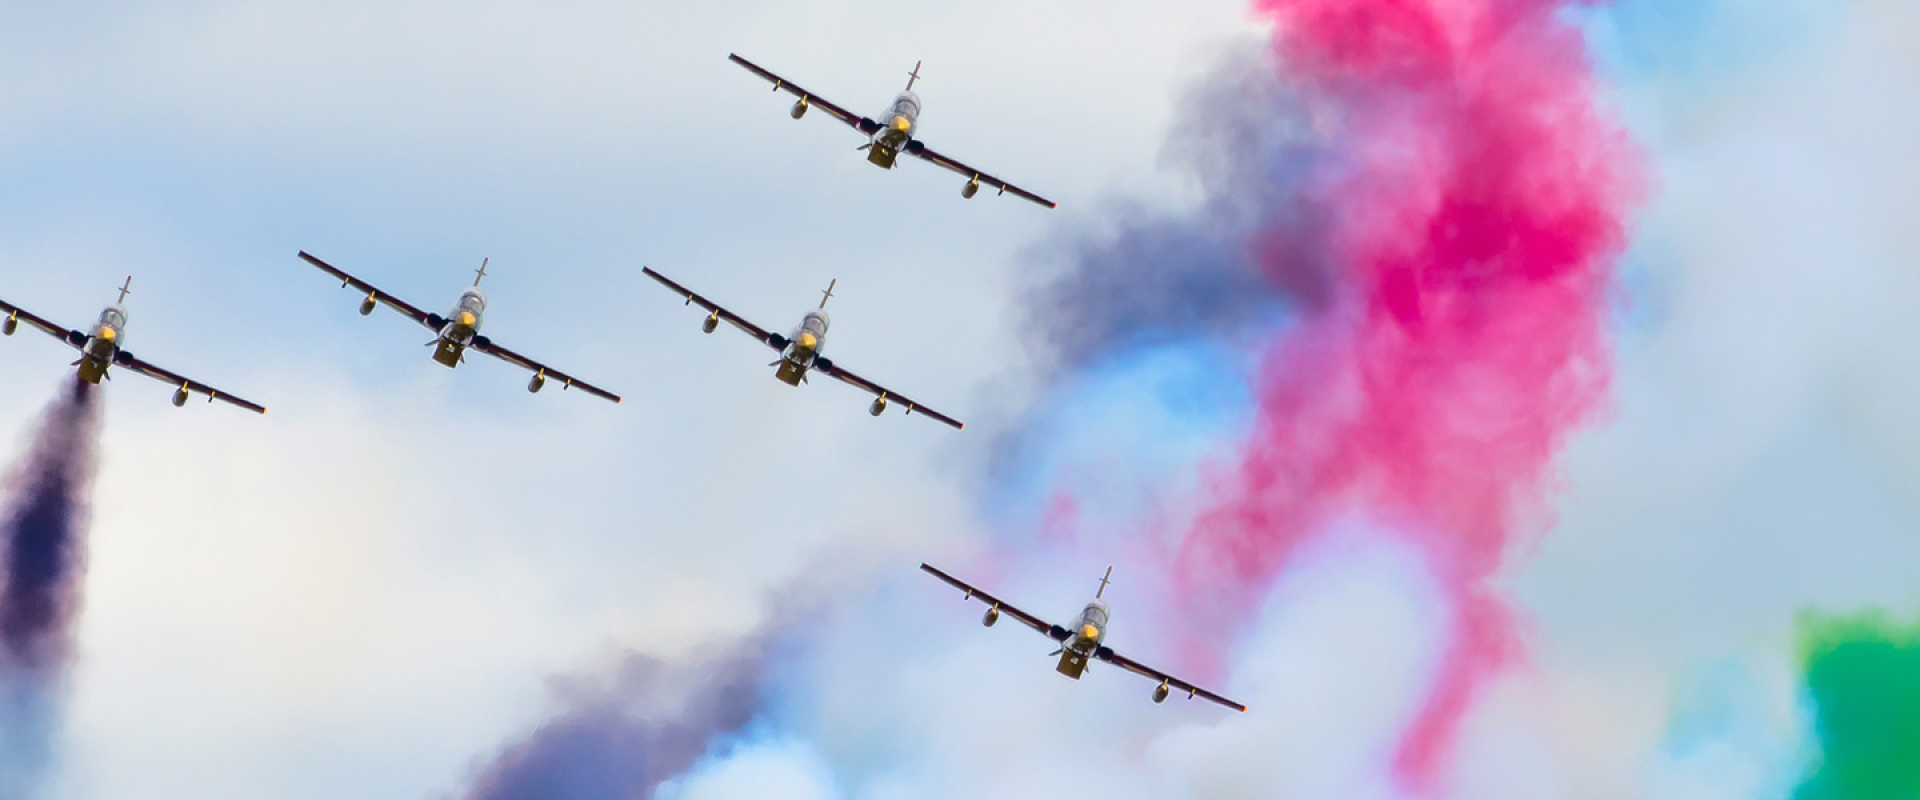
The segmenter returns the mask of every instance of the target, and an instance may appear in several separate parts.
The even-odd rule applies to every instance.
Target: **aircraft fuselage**
[[[1104,640],[1110,613],[1106,605],[1097,599],[1090,602],[1083,610],[1069,636],[1062,646],[1062,653],[1056,668],[1058,672],[1076,680],[1081,677],[1089,660]]]
[[[791,386],[798,386],[804,379],[807,372],[815,366],[821,352],[830,322],[824,311],[814,310],[808,312],[790,338],[777,364],[776,378]]]
[[[480,330],[486,303],[484,296],[476,286],[464,292],[459,301],[440,327],[433,358],[436,362],[451,368],[458,366],[463,359],[464,351],[474,340]]]
[[[867,159],[880,168],[891,169],[901,151],[908,148],[913,139],[921,106],[919,98],[909,90],[899,95],[881,119],[881,127],[872,137]]]
[[[81,357],[77,365],[78,378],[90,384],[99,384],[106,376],[124,339],[125,311],[118,305],[106,308],[81,347]]]

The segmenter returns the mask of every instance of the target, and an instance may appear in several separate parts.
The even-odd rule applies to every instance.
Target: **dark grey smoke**
[[[90,511],[89,492],[95,472],[98,414],[93,387],[75,379],[49,407],[24,461],[10,474],[4,486],[4,505],[0,507],[0,798],[29,797],[47,763],[58,718],[59,695],[72,655],[73,622],[80,608],[80,586],[85,560],[85,535]]]
[[[507,747],[477,771],[464,797],[474,800],[645,800],[663,783],[681,775],[752,722],[761,701],[766,662],[764,641],[748,641],[721,655],[673,663],[646,656],[630,656],[610,678],[566,682],[555,685],[565,708],[521,741]]]
[[[1124,206],[1111,215],[1110,228],[1068,233],[1032,252],[1041,285],[1030,290],[1026,319],[1036,362],[1051,374],[1075,370],[1113,350],[1192,333],[1212,334],[1242,329],[1283,309],[1313,309],[1326,302],[1329,289],[1323,238],[1324,210],[1314,201],[1312,184],[1331,152],[1321,141],[1302,102],[1282,83],[1267,51],[1258,48],[1232,54],[1187,94],[1163,151],[1163,159],[1196,179],[1203,193],[1198,206],[1179,213]]]

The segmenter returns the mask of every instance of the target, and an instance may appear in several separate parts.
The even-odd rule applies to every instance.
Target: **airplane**
[[[82,357],[74,362],[79,380],[95,385],[111,377],[109,368],[117,366],[177,386],[172,402],[175,407],[184,406],[191,393],[205,394],[210,402],[216,399],[258,413],[267,412],[264,407],[146,362],[124,349],[127,315],[123,305],[130,292],[130,275],[120,288],[118,301],[103,310],[91,332],[65,328],[0,299],[0,312],[8,315],[0,324],[0,334],[12,336],[22,321],[61,340],[80,351]]]
[[[424,311],[345,272],[301,250],[300,258],[341,281],[343,288],[350,287],[367,294],[359,307],[361,316],[371,315],[377,304],[383,304],[409,317],[436,333],[436,338],[426,344],[436,347],[433,360],[451,369],[463,362],[465,350],[471,348],[534,373],[528,385],[529,393],[540,391],[549,378],[559,381],[565,389],[579,389],[589,394],[619,403],[622,398],[496,344],[480,332],[487,299],[478,287],[486,272],[487,260],[477,269],[474,284],[463,292],[452,310],[445,316]]]
[[[982,184],[997,188],[1000,194],[1011,193],[1049,208],[1058,208],[1056,203],[938,153],[914,137],[921,108],[920,99],[912,90],[921,65],[917,62],[905,90],[897,96],[884,117],[886,124],[852,113],[843,107],[826,100],[735,54],[729,54],[730,60],[773,84],[774,91],[784,90],[798,97],[790,113],[791,118],[798,120],[813,106],[818,106],[837,119],[869,137],[868,143],[857,149],[868,151],[868,161],[882,168],[891,169],[902,151],[969,178],[962,190],[962,198],[973,198]]]
[[[981,622],[988,627],[994,626],[1003,612],[1023,624],[1060,643],[1060,648],[1052,654],[1060,656],[1056,669],[1063,675],[1078,680],[1092,659],[1108,662],[1128,671],[1159,682],[1153,693],[1153,702],[1162,703],[1175,690],[1185,692],[1190,700],[1199,697],[1242,712],[1247,710],[1246,706],[1120,655],[1104,644],[1110,609],[1100,600],[1110,580],[1112,568],[1108,569],[1095,598],[1086,605],[1072,629],[1043,621],[923,562],[920,569],[965,592],[969,599],[977,598],[990,607]]]
[[[789,337],[770,332],[672,281],[648,266],[643,272],[685,299],[687,305],[697,304],[710,312],[703,324],[703,331],[711,334],[723,320],[779,352],[781,357],[768,366],[777,366],[775,377],[791,386],[800,386],[809,371],[815,370],[877,396],[868,409],[872,416],[880,416],[892,401],[904,406],[907,414],[920,413],[958,429],[964,429],[963,423],[841,368],[821,354],[829,323],[824,307],[833,294],[837,279],[830,283],[818,308],[807,312],[799,325]]]

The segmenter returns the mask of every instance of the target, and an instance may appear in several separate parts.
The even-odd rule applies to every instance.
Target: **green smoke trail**
[[[1920,800],[1920,623],[1902,626],[1878,611],[1851,617],[1804,616],[1800,623],[1806,670],[1806,686],[1815,705],[1815,723],[1821,754],[1807,779],[1798,787],[1793,800]]]

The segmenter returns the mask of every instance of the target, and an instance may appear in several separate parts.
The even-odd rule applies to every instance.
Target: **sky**
[[[1920,107],[1920,10],[1904,0],[1557,3],[1431,0],[1400,5],[1454,24],[1431,63],[1469,70],[1469,32],[1517,14],[1520,46],[1490,50],[1546,78],[1485,96],[1561,115],[1432,112],[1454,96],[1398,69],[1419,41],[1393,40],[1378,64],[1338,61],[1339,5],[1310,1],[809,3],[85,3],[0,9],[0,298],[78,327],[132,274],[128,350],[271,407],[264,417],[198,402],[172,409],[166,385],[122,375],[104,388],[72,652],[35,765],[7,767],[35,797],[1026,797],[1092,791],[1119,797],[1900,798],[1898,777],[1850,789],[1834,774],[1861,755],[1846,697],[1912,697],[1920,547],[1920,322]],[[1600,210],[1567,326],[1533,327],[1535,297],[1465,281],[1453,296],[1515,325],[1447,356],[1345,360],[1412,324],[1348,327],[1369,241],[1393,244],[1428,151],[1450,158],[1517,125],[1539,145],[1482,156],[1565,184],[1513,181],[1521,217],[1574,196]],[[1305,475],[1351,426],[1356,376],[1411,362],[1458,379],[1410,383],[1451,442],[1497,441],[1458,408],[1542,421],[1519,459],[1500,447],[1423,465],[1408,483],[1339,484],[1341,502],[1310,516],[1250,474]],[[863,394],[821,380],[795,390],[768,379],[767,352],[740,336],[699,334],[700,315],[643,278],[647,265],[771,328],[788,327],[834,279],[832,358],[968,422],[962,433],[895,413],[870,419]],[[1250,704],[1244,716],[1179,698],[1155,706],[1149,682],[1099,665],[1076,684],[1049,670],[1050,643],[1014,626],[978,627],[980,609],[915,569],[926,560],[1050,619],[1070,618],[1114,564],[1115,648]],[[962,201],[959,177],[915,162],[882,173],[853,152],[860,140],[816,112],[801,120],[725,54],[734,51],[856,110],[881,109],[921,60],[922,139],[1062,204],[1054,212],[987,192]],[[451,304],[484,257],[492,338],[626,396],[619,406],[556,389],[528,395],[523,372],[480,357],[451,372],[429,361],[425,332],[395,314],[356,315],[358,298],[294,257],[303,249],[430,310]],[[72,354],[31,332],[0,340],[0,412],[21,463]],[[1471,488],[1493,538],[1453,536],[1456,506],[1387,486]],[[1247,569],[1216,559],[1223,509],[1250,514]],[[1530,262],[1503,249],[1462,269],[1520,270]],[[1498,659],[1461,659],[1470,632],[1492,635]]]

